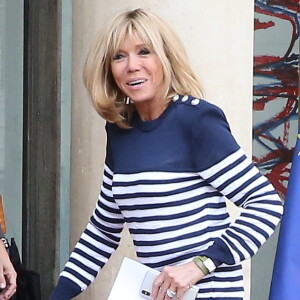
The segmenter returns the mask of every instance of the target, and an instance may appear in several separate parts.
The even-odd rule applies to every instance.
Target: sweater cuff
[[[49,299],[50,300],[69,300],[81,293],[81,288],[75,283],[69,279],[65,277],[60,277],[58,281],[57,285],[54,290]]]
[[[200,255],[203,255],[212,259],[214,263],[217,267],[224,263],[228,265],[232,265],[236,263],[233,256],[225,242],[222,239],[218,238],[219,239],[215,239],[214,243],[208,248],[206,250],[202,251]]]

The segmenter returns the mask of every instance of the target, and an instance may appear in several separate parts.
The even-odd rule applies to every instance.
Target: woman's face
[[[156,53],[152,51],[147,47],[139,36],[136,33],[132,38],[126,37],[120,46],[117,52],[114,56],[111,63],[111,70],[115,81],[120,90],[134,102],[138,103],[150,101],[159,101],[164,93],[163,88],[163,82],[164,78],[162,65],[160,60]]]

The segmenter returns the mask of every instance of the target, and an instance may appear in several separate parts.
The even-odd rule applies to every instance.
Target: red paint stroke
[[[284,128],[283,143],[286,145],[288,145],[289,138],[289,134],[288,134],[290,131],[290,121],[287,121],[286,123],[285,121]]]
[[[255,127],[253,131],[253,136],[268,152],[261,157],[252,157],[262,171],[269,179],[281,196],[284,198],[286,193],[286,188],[289,177],[292,158],[294,148],[289,146],[290,121],[293,116],[297,115],[299,88],[299,76],[298,71],[299,57],[299,53],[293,53],[298,38],[299,25],[296,19],[299,16],[300,8],[299,0],[276,0],[262,1],[256,0],[255,11],[258,17],[255,20],[255,30],[265,29],[272,27],[277,31],[277,20],[284,20],[289,22],[292,26],[290,42],[286,44],[285,52],[282,57],[276,56],[271,53],[261,56],[254,57],[254,76],[267,79],[268,84],[261,83],[254,86],[254,96],[253,107],[254,111],[263,111],[268,103],[275,101],[281,101],[283,108],[276,112],[269,119]],[[270,16],[273,19],[261,21],[258,15]],[[274,137],[275,132],[279,132],[284,131],[278,136]]]
[[[258,6],[255,7],[255,12],[259,14],[267,15],[278,18],[284,20],[289,21],[292,26],[293,29],[292,30],[291,41],[284,56],[282,57],[284,58],[288,57],[290,55],[293,48],[295,42],[297,38],[297,26],[294,19],[289,15],[282,12],[277,12],[271,11],[261,8]],[[298,13],[299,11],[299,6],[297,11]],[[283,5],[284,8],[287,8],[285,7],[287,6]]]
[[[297,12],[299,11],[299,0],[269,0],[268,2],[267,0],[267,5],[272,6],[278,6],[288,8],[290,10]]]
[[[264,156],[259,158],[254,156],[253,161],[258,165],[270,162],[274,160],[278,161],[274,167],[266,174],[266,176],[274,186],[279,193],[283,198],[286,193],[286,188],[285,183],[289,180],[290,167],[290,163],[292,159],[293,153],[293,149],[288,149],[284,146],[284,142],[279,138],[275,141],[284,147],[281,149],[277,149],[273,151],[268,153]],[[261,137],[267,140],[272,140],[269,136],[263,135]]]
[[[289,98],[294,99],[298,96],[298,87],[288,86],[283,87],[285,88],[280,88],[280,85],[277,86],[273,85],[275,86],[256,89],[253,95],[258,96],[264,96],[264,103],[269,102],[279,97]],[[257,99],[256,100],[255,102],[259,102],[261,100]]]
[[[287,102],[282,111],[281,111],[253,131],[253,135],[259,137],[259,140],[265,139],[263,140],[271,141],[274,146],[275,144],[278,149],[280,149],[285,148],[287,144],[289,131],[287,130],[291,127],[287,126],[286,127],[286,122],[289,122],[288,118],[292,113],[295,109],[296,104],[297,106],[297,101],[295,100],[288,99]],[[272,137],[268,136],[265,134],[266,128],[267,128],[272,124],[281,124],[283,120],[287,120],[284,123],[284,137],[282,142],[280,139],[275,139]]]
[[[274,26],[276,24],[272,21],[266,22],[261,22],[259,19],[255,18],[254,22],[254,26],[256,30],[262,29],[266,29]]]
[[[289,174],[290,172],[290,168],[287,168],[288,163],[280,163],[276,165],[269,174],[266,174],[266,176],[273,185],[282,198],[284,198],[286,194],[287,189],[285,186],[285,185],[288,181],[289,175],[284,175],[285,173]]]
[[[282,60],[282,57],[277,56],[265,55],[263,56],[258,56],[254,57],[254,62],[255,66],[263,65],[272,64],[279,62]]]
[[[298,85],[296,79],[297,81],[298,75],[298,68],[296,67],[290,67],[288,68],[284,66],[280,66],[272,69],[256,69],[255,67],[255,74],[262,76],[269,77],[276,79],[281,82],[281,86],[278,88],[283,90],[286,89],[290,89],[291,95],[298,95]]]
[[[269,101],[264,97],[263,97],[261,98],[260,99],[255,101],[253,104],[253,110],[256,111],[263,111],[265,108],[265,103]]]

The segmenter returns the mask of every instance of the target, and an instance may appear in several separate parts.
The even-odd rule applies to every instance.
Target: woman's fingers
[[[157,298],[155,298],[153,299],[160,300],[170,300],[170,298],[166,298],[167,296],[167,291],[170,285],[170,283],[166,280],[164,280],[160,287]]]
[[[161,297],[161,293],[162,293],[161,291],[164,280],[164,278],[163,274],[160,274],[155,280],[153,284],[152,291],[152,298],[153,300],[157,300],[161,298],[158,297]],[[162,297],[161,299],[163,299]]]
[[[174,299],[178,299],[176,298],[177,294],[177,291],[175,286],[169,285],[171,286],[167,289],[166,294],[166,300]]]
[[[153,286],[153,300],[182,300],[185,292],[195,283],[202,279],[206,275],[198,268],[194,262],[190,262],[185,264],[177,266],[169,266],[165,267],[161,273],[156,279]]]

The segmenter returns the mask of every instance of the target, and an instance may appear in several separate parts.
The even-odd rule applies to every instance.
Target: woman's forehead
[[[143,45],[147,44],[145,42],[137,32],[134,32],[132,35],[128,33],[120,40],[119,47],[123,47],[121,46],[125,44],[138,45]]]

